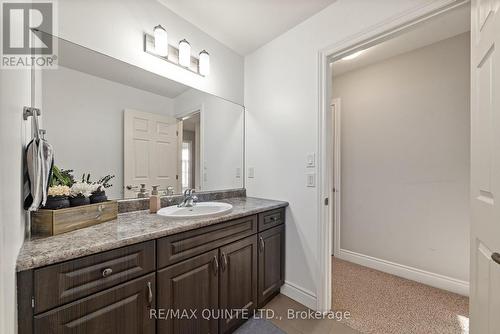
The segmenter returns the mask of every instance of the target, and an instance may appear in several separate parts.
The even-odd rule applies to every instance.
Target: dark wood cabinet
[[[148,242],[117,249],[85,257],[76,261],[71,261],[42,268],[34,271],[34,281],[35,313],[39,313],[63,304],[89,295],[154,271],[155,267],[155,241]]]
[[[272,297],[278,293],[284,282],[284,245],[285,247],[284,240],[284,224],[261,232],[258,236],[259,246],[258,267],[258,304],[260,308],[267,303]]]
[[[34,334],[41,334],[88,334],[92,333],[121,334],[154,334],[156,323],[154,319],[150,319],[149,310],[155,308],[155,273],[120,285],[47,312],[34,316]]]
[[[226,333],[230,332],[242,323],[250,313],[245,314],[237,310],[247,310],[249,312],[255,309],[257,304],[257,235],[249,237],[220,248],[220,264],[221,269],[220,282],[220,301],[219,306],[223,316],[220,320],[220,333]]]
[[[208,320],[204,318],[210,310],[217,310],[219,291],[218,287],[219,277],[219,253],[217,249],[203,254],[158,271],[158,310],[165,310],[167,317],[158,321],[158,333],[165,334],[189,334],[193,333],[206,334],[218,334],[218,322],[213,316]],[[168,313],[175,310],[177,314]],[[192,310],[196,312],[193,318]]]
[[[192,334],[230,334],[250,316],[257,307],[262,307],[279,292],[284,280],[285,210],[280,208],[180,233],[173,235],[18,273],[19,334],[26,334]]]
[[[283,224],[285,221],[285,209],[283,208],[279,208],[281,209],[277,209],[261,213],[258,215],[259,227],[259,231],[263,231],[270,228]]]
[[[257,215],[249,216],[226,222],[169,236],[158,240],[158,267],[162,268],[180,261],[203,253],[251,235],[257,233]]]

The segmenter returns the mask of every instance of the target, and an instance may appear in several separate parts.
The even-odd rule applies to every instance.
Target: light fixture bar
[[[206,77],[199,72],[199,59],[191,54],[190,58],[190,62],[189,66],[183,66],[179,64],[179,49],[172,45],[168,45],[168,57],[161,56],[156,53],[155,46],[155,41],[154,36],[146,33],[144,35],[144,52],[154,56],[177,66],[181,68],[189,71],[202,77]]]

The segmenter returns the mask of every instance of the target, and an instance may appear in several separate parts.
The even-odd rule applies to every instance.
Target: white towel
[[[25,181],[25,197],[24,206],[27,211],[35,211],[46,204],[48,190],[52,173],[54,158],[54,151],[51,145],[44,139],[39,137],[38,116],[34,115],[33,118],[33,126],[34,138],[28,145],[26,149],[24,183]]]

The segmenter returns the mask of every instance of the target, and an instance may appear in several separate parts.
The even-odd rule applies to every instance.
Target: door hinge
[[[176,136],[179,136],[179,131],[176,131]]]
[[[327,206],[329,205],[329,198],[328,197],[324,199],[324,205]]]
[[[178,174],[177,176],[176,174],[176,180],[180,179],[179,178]]]
[[[35,299],[33,296],[31,299],[31,306],[34,310],[35,306]]]

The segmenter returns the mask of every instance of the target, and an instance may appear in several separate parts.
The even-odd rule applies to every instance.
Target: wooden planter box
[[[82,228],[91,226],[116,219],[118,212],[118,205],[116,201],[107,201],[105,202],[87,205],[56,210],[41,209],[32,213],[31,229],[34,236],[53,236]]]

